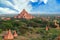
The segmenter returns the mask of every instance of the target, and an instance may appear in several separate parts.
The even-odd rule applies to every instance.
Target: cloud
[[[6,6],[12,6],[14,5],[10,2],[6,0],[0,0],[0,4],[2,4]]]
[[[20,0],[16,1],[18,0],[13,0],[14,5],[13,8],[19,11],[25,8],[27,8],[28,0],[27,1],[25,0]]]
[[[20,12],[24,9],[26,9],[29,13],[30,11],[32,8],[32,7],[33,6],[29,5],[28,4],[30,0],[20,0],[16,1],[18,0],[13,0],[14,6],[12,7]]]
[[[4,8],[0,7],[0,13],[5,14],[10,14],[15,13],[13,14],[17,13],[17,12],[8,8]]]
[[[58,1],[57,3],[57,0],[0,0],[0,13],[5,13],[3,14],[7,13],[5,14],[12,13],[17,13],[18,11],[18,13],[22,11],[24,9],[26,9],[30,14],[30,12],[33,13],[34,12],[35,13],[40,12],[38,13],[43,12],[60,12],[60,4],[59,6],[60,3],[58,3],[60,1],[58,0]],[[2,7],[1,5],[2,3]],[[31,2],[31,3],[30,4],[30,2]],[[3,7],[3,5],[4,5],[4,6]]]
[[[37,2],[32,2],[37,5],[33,5],[31,2],[30,5],[32,5],[32,9],[31,12],[36,13],[52,13],[50,14],[55,13],[59,13],[60,11],[60,5],[56,3],[56,0],[40,0],[40,2],[35,3]],[[39,3],[43,2],[43,1],[47,4],[44,5],[43,3],[43,5]]]
[[[49,0],[29,0],[33,2],[39,2],[37,1],[44,2],[46,4],[48,1]]]
[[[28,5],[29,2],[30,0],[19,0],[17,1],[17,0],[12,0],[13,3],[11,3],[11,1],[8,1],[8,0],[0,0],[0,4],[2,4],[5,5],[6,8],[4,8],[2,7],[2,9],[6,9],[6,11],[10,12],[7,10],[14,11],[14,10],[17,10],[18,12],[21,12],[23,9],[26,9],[29,13],[31,9],[32,8],[31,5]],[[13,8],[14,10],[10,9]],[[8,7],[6,7],[7,5]],[[5,10],[3,10],[4,12]],[[7,8],[9,8],[7,9]],[[2,11],[2,10],[1,11]]]
[[[39,1],[37,0],[31,0],[29,1],[35,2]]]
[[[49,1],[47,0],[40,0],[40,1],[45,3],[45,4]]]

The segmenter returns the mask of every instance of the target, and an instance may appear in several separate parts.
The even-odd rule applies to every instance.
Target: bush
[[[2,29],[0,29],[0,34],[2,31]]]

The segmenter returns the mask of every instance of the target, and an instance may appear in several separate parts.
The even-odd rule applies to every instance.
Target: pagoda
[[[11,30],[7,31],[7,32],[4,36],[4,40],[13,40],[14,38],[13,33],[12,35]]]
[[[49,29],[49,27],[47,25],[45,29],[46,29],[47,32]]]
[[[18,35],[16,31],[14,31],[14,36],[15,38],[19,36]]]
[[[36,18],[30,14],[24,9],[23,10],[21,13],[16,16],[14,16],[14,18],[18,18],[18,19],[22,18],[27,19],[31,19]]]

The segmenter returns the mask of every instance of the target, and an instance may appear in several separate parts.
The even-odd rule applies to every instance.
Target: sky
[[[41,14],[42,13],[47,13],[51,14],[56,13],[60,13],[60,0],[0,0],[0,14],[14,14],[18,13],[16,14],[20,13],[24,8],[27,12],[32,13],[37,13],[35,14],[39,13]]]

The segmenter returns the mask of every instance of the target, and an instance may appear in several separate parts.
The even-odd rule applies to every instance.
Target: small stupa
[[[13,33],[12,35],[11,30],[7,30],[9,31],[4,35],[4,40],[13,40],[14,38]]]
[[[13,34],[15,38],[19,35],[16,33],[18,32],[14,31],[14,34]]]
[[[49,29],[49,27],[47,25],[45,29],[46,29],[47,32]]]

